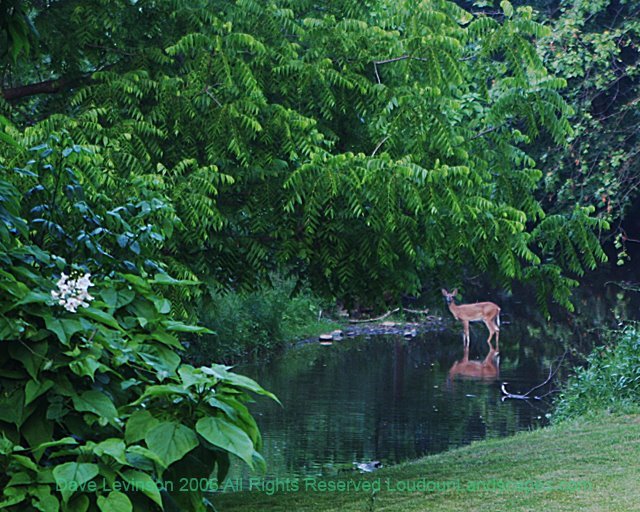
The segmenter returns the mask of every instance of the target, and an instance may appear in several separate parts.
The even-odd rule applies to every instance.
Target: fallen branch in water
[[[524,394],[514,394],[509,392],[506,388],[507,382],[502,382],[501,391],[503,394],[501,400],[509,399],[530,400],[528,399],[539,400],[556,391],[552,390],[540,396],[529,396],[532,392],[548,384],[558,372],[567,353],[566,351],[562,356],[555,370],[553,370],[553,366],[550,366],[549,375],[545,381],[532,388]]]
[[[375,318],[365,319],[361,320],[349,319],[349,323],[359,323],[372,322],[380,320],[386,318],[392,314],[397,312],[401,309],[400,308],[396,308],[393,310],[389,311],[384,314],[380,316]]]
[[[501,392],[503,393],[502,400],[507,399],[514,399],[527,400],[529,399],[540,400],[541,398],[537,396],[528,396],[529,392],[523,395],[519,394],[514,394],[507,391],[505,387],[507,383],[503,382],[501,388]]]

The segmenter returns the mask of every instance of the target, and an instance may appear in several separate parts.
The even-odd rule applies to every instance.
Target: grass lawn
[[[367,475],[349,474],[339,479],[325,479],[306,482],[302,479],[278,482],[281,488],[288,486],[288,491],[278,492],[271,496],[265,491],[227,493],[214,496],[214,503],[218,511],[284,511],[288,512],[309,511],[444,511],[493,512],[534,511],[592,511],[621,512],[640,511],[640,416],[610,416],[591,420],[575,421],[502,439],[477,442],[469,446],[378,471]],[[322,485],[350,485],[350,490],[321,490]],[[379,487],[380,491],[372,492],[371,488]],[[424,489],[411,489],[421,484]],[[441,490],[433,490],[437,484]]]

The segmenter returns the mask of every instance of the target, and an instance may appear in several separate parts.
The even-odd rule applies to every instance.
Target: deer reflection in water
[[[494,380],[499,378],[499,367],[500,357],[498,352],[492,347],[483,361],[469,361],[469,347],[465,345],[462,359],[455,362],[449,371],[448,376],[449,381],[454,380],[457,376],[465,378],[484,380]]]

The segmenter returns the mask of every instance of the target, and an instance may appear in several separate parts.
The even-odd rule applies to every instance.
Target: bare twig
[[[400,61],[409,59],[412,60],[422,61],[427,62],[429,59],[418,57],[416,57],[406,54],[399,57],[390,58],[385,60],[373,61],[375,74],[378,82],[380,84],[382,83],[379,74],[378,69],[378,65],[386,64]]]
[[[617,286],[624,290],[636,292],[640,291],[640,284],[626,281],[616,282],[618,281],[608,281],[603,284],[606,286],[612,284]]]
[[[375,155],[380,148],[390,137],[390,135],[387,135],[379,142],[373,151],[371,155],[371,157],[375,156]]]
[[[485,135],[494,131],[498,128],[495,127],[490,127],[483,130],[469,139],[470,140],[474,140]]]
[[[381,84],[381,80],[379,75],[377,65],[375,61],[374,64],[374,70],[376,77],[378,85],[379,84]]]
[[[502,399],[515,399],[526,400],[530,399],[539,400],[555,391],[555,390],[548,392],[541,396],[529,396],[533,391],[540,388],[549,383],[559,370],[566,356],[567,352],[566,350],[554,371],[552,366],[550,366],[549,371],[549,375],[545,381],[537,385],[530,389],[524,394],[514,394],[509,392],[506,388],[507,383],[505,382],[502,384],[501,389],[503,395]]]
[[[223,106],[219,100],[210,92],[210,87],[208,86],[206,86],[203,92],[208,96],[209,96],[221,109]]]

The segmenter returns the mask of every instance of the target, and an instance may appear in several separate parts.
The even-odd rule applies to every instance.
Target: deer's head
[[[441,290],[442,294],[444,297],[447,304],[451,304],[454,300],[458,293],[458,289],[456,288],[450,293],[445,289]]]

